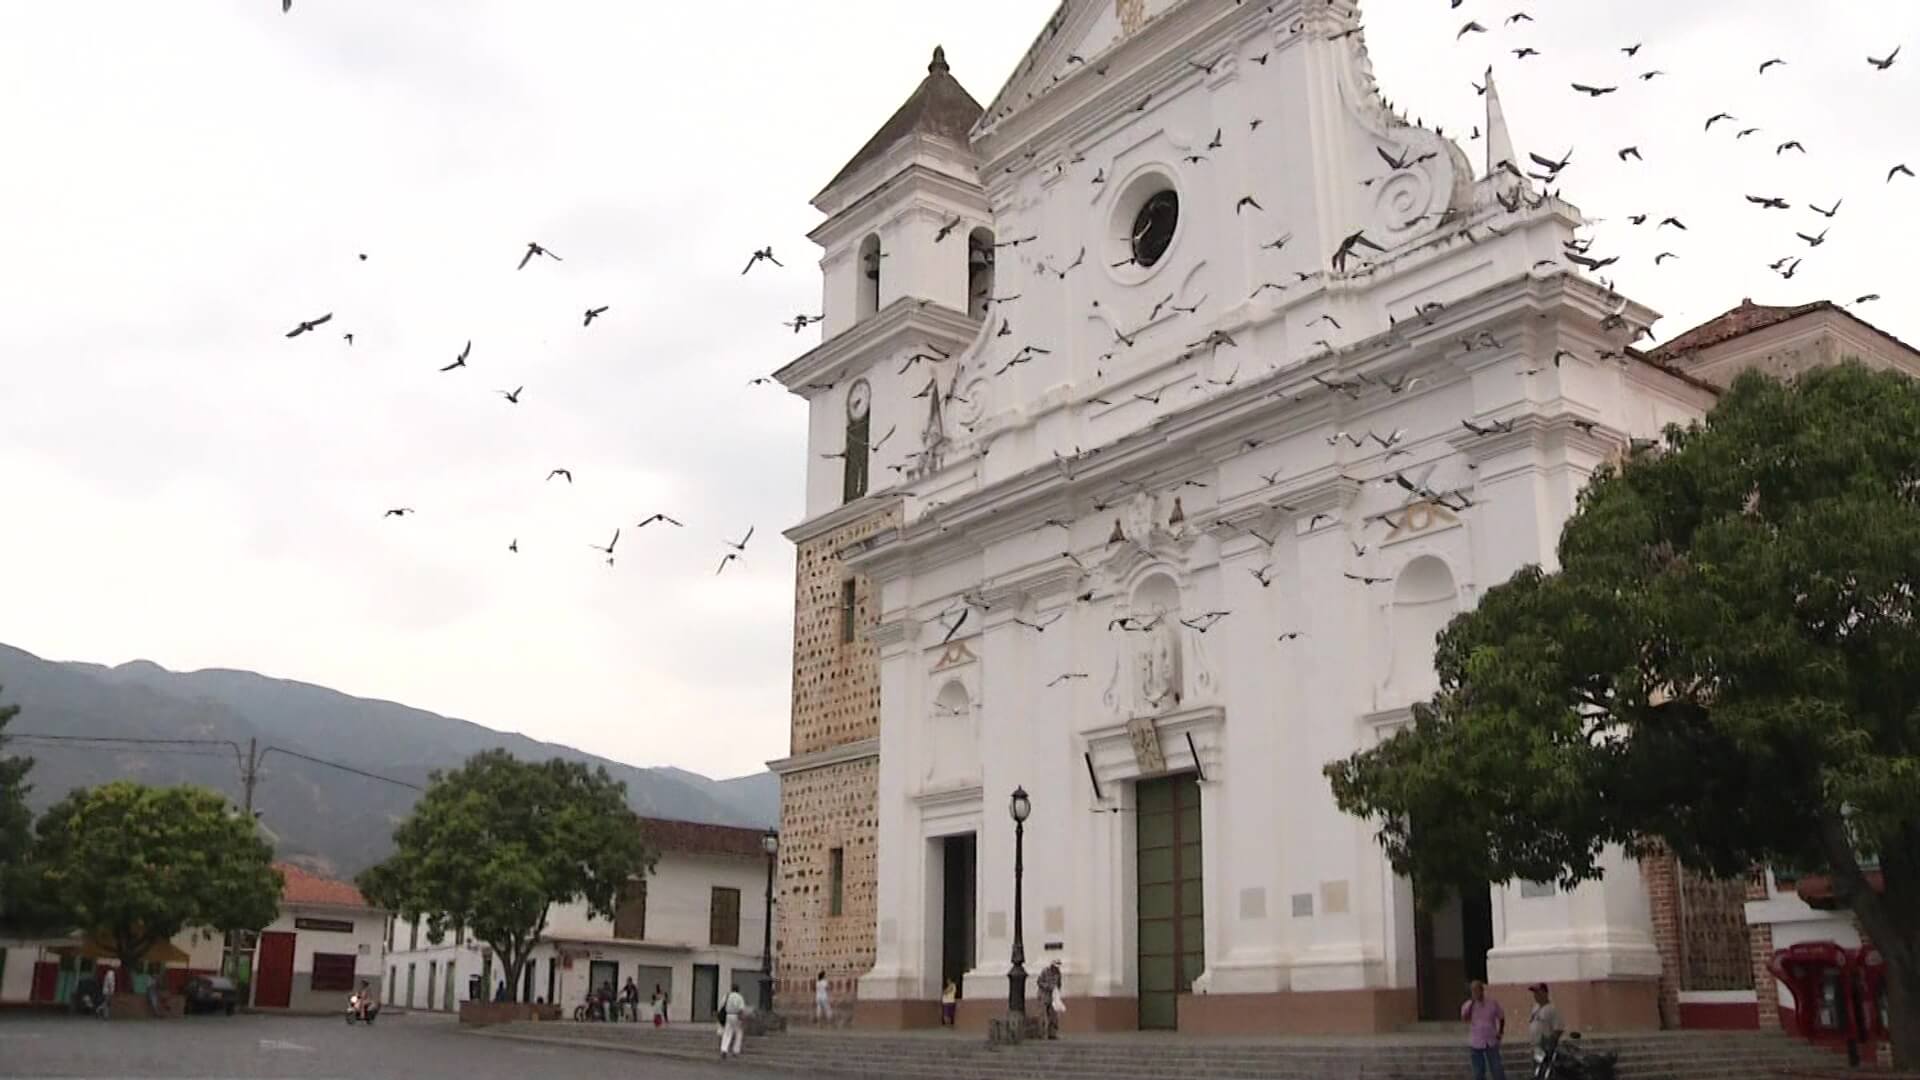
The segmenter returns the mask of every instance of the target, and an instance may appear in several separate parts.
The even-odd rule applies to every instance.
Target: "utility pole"
[[[253,804],[258,765],[257,738],[249,738],[246,762],[242,770],[242,776],[244,796],[244,810],[248,817],[252,818],[254,809]]]
[[[257,738],[250,738],[245,759],[241,768],[241,777],[243,785],[243,810],[246,820],[252,825],[256,820],[254,809],[254,795],[258,774],[258,756]],[[228,978],[237,979],[242,959],[241,930],[228,930],[226,943],[227,961],[225,965]],[[251,994],[251,965],[249,965],[248,993]]]

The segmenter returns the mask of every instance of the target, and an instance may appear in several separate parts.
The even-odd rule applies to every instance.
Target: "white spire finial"
[[[1493,179],[1504,173],[1506,180],[1525,185],[1524,170],[1515,152],[1494,79],[1492,68],[1488,67],[1485,75],[1487,162],[1487,176]],[[1510,164],[1513,171],[1509,172],[1502,162]]]

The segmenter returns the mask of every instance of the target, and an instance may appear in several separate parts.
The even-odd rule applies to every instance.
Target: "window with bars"
[[[846,431],[843,470],[843,501],[849,502],[864,496],[868,489],[868,478],[870,423],[870,414],[863,413],[857,417],[849,419]]]
[[[1743,878],[1720,879],[1680,866],[1677,875],[1681,960],[1680,989],[1692,991],[1739,990],[1753,989],[1753,972],[1745,913],[1747,884]]]
[[[355,989],[354,981],[356,960],[355,954],[338,954],[314,953],[310,986],[313,991],[336,991],[349,992]]]
[[[647,883],[644,879],[636,879],[628,882],[615,910],[614,920],[614,936],[621,939],[642,940],[646,935]]]
[[[856,611],[857,591],[855,579],[849,578],[842,582],[840,609],[840,642],[851,643],[855,640],[856,628]]]
[[[711,895],[709,945],[738,946],[740,937],[741,890],[735,888],[717,886],[712,888]]]
[[[837,847],[830,850],[829,883],[829,915],[836,916],[843,914],[844,904],[844,848]]]

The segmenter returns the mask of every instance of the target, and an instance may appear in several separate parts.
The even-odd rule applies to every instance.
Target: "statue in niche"
[[[1157,712],[1177,705],[1180,698],[1180,653],[1177,632],[1178,623],[1163,613],[1157,626],[1145,634],[1136,662],[1139,678],[1140,701],[1146,710]]]
[[[1142,547],[1148,547],[1154,525],[1153,515],[1154,505],[1152,497],[1143,492],[1135,495],[1128,503],[1124,512],[1123,533],[1127,539]]]

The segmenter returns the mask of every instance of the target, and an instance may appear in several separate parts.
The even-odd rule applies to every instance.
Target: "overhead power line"
[[[236,741],[218,739],[168,738],[22,732],[6,734],[5,739],[86,745],[90,749],[105,749],[115,745],[147,747],[187,746],[228,748],[232,751],[244,785],[246,809],[251,813],[253,789],[258,779],[260,762],[270,754],[276,753],[359,776],[419,791],[425,790],[419,785],[278,746],[258,748],[256,740],[250,740],[244,753]],[[196,755],[194,751],[153,749],[146,752]],[[198,753],[197,756],[224,756],[210,753]]]

